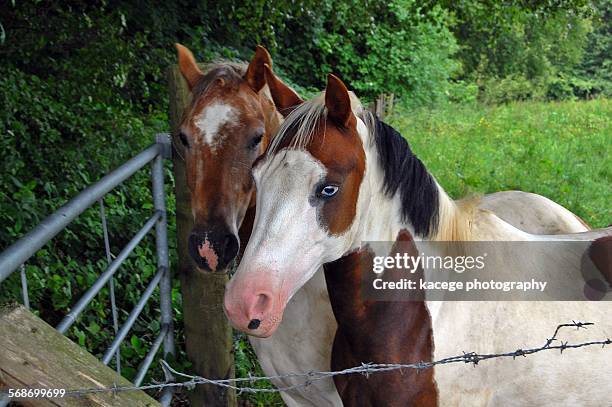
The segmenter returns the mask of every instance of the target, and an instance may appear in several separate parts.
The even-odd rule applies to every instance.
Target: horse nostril
[[[230,263],[234,259],[238,253],[239,247],[239,243],[236,237],[232,233],[225,236],[223,243],[223,250],[222,252],[223,258],[226,264]]]
[[[253,330],[257,329],[260,325],[261,321],[258,319],[253,319],[249,322],[248,327],[248,329]]]
[[[226,250],[230,247],[231,243],[232,243],[233,235],[226,235],[226,236],[224,240],[224,247]]]

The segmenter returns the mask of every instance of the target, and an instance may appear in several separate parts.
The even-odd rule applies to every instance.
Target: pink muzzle
[[[212,246],[207,238],[198,246],[198,252],[201,257],[206,260],[209,266],[213,270],[217,269],[218,262],[218,257]]]

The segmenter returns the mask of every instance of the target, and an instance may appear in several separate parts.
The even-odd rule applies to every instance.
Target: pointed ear
[[[338,125],[345,128],[356,126],[356,119],[352,111],[350,98],[348,90],[344,84],[339,78],[332,74],[329,74],[325,95],[325,105],[328,111],[328,117]]]
[[[195,86],[198,81],[203,75],[202,71],[199,68],[191,51],[183,45],[176,43],[175,46],[177,50],[178,56],[179,67],[182,75],[187,82],[190,90]]]
[[[264,47],[258,45],[256,48],[255,53],[248,67],[244,78],[252,89],[256,92],[258,92],[265,86],[264,65],[266,64],[272,67],[272,60],[270,55]]]
[[[264,69],[265,75],[265,79],[268,85],[272,98],[277,109],[285,118],[294,108],[303,103],[303,99],[292,89],[280,80],[272,71],[269,65],[265,64]]]

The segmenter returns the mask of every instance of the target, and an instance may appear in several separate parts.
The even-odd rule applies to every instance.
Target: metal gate
[[[72,307],[70,311],[56,327],[59,332],[65,334],[82,312],[103,287],[108,284],[115,332],[115,338],[104,354],[102,362],[107,365],[114,357],[119,374],[121,362],[119,348],[157,286],[159,285],[160,307],[160,332],[142,363],[133,381],[136,386],[141,384],[162,343],[164,355],[175,355],[174,344],[172,311],[171,272],[169,266],[167,232],[167,215],[165,203],[163,160],[171,157],[171,146],[169,134],[158,134],[155,143],[83,191],[48,217],[32,230],[0,254],[0,283],[17,270],[20,270],[24,305],[29,308],[28,286],[24,263],[79,215],[97,202],[99,203],[108,267],[88,290]],[[154,213],[113,260],[111,255],[103,201],[104,196],[143,167],[151,162],[152,190]],[[119,328],[114,293],[113,275],[138,244],[155,227],[157,271],[123,325]],[[165,388],[160,401],[165,407],[170,404],[172,397],[172,388]],[[0,407],[6,406],[9,400],[0,398]]]

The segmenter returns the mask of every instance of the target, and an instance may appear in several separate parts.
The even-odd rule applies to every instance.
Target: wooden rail
[[[131,386],[130,382],[45,322],[20,305],[8,305],[0,307],[0,389],[5,390],[18,388],[72,389],[120,386]],[[138,406],[161,406],[158,402],[142,391],[131,391],[114,394],[110,393],[86,394],[78,397],[48,398],[17,400],[21,406],[107,406],[127,407]]]

